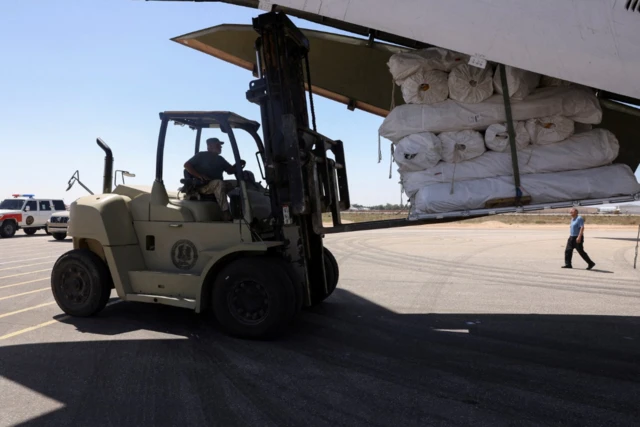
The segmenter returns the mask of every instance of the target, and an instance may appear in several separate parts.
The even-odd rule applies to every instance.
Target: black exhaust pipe
[[[114,160],[113,158],[112,151],[109,147],[101,138],[97,138],[96,142],[105,153],[106,154],[105,159],[104,171],[103,184],[103,193],[111,193],[112,189],[113,169],[113,164]]]

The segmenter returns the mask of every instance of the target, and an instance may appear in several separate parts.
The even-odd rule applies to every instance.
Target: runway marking
[[[17,286],[24,285],[28,284],[42,281],[47,280],[51,280],[49,279],[51,278],[48,277],[44,278],[28,281],[18,283],[9,285],[0,286],[0,289],[3,289]]]
[[[469,333],[469,329],[443,329],[435,328],[432,330],[439,332],[460,333]]]
[[[38,270],[30,272],[25,273],[21,273],[8,276],[4,276],[0,277],[0,279],[10,278],[22,276],[26,275],[31,274],[48,271],[51,271],[51,269],[45,269],[41,270]]]
[[[34,260],[52,258],[56,258],[57,256],[53,255],[55,256],[49,256],[34,258],[30,258],[29,261]],[[23,262],[23,260],[14,260],[16,261],[1,262],[0,265],[9,264],[14,263]]]
[[[6,256],[0,252],[0,259],[4,261],[7,260],[16,260],[20,261],[23,260],[28,261],[31,256],[41,256],[45,255],[49,256],[54,257],[60,256],[62,253],[59,254],[55,252],[51,251],[39,251],[35,252],[31,250],[21,253],[12,251],[10,256]]]
[[[15,250],[22,249],[39,248],[43,248],[47,246],[46,243],[44,245],[42,241],[37,243],[31,244],[23,244],[7,245],[2,247],[3,250],[5,250],[9,251],[13,249],[17,249]],[[54,247],[59,245],[54,243]],[[50,248],[46,248],[49,249],[55,249],[52,247]]]
[[[54,304],[55,304],[55,301],[51,302],[49,302],[26,308],[3,314],[0,315],[0,319],[6,317],[32,310],[47,306]]]
[[[64,253],[64,250],[43,248],[26,248],[21,248],[13,249],[5,251],[6,248],[1,248],[0,252],[0,256],[2,256],[2,259],[9,258],[14,258],[23,257],[27,254],[44,255],[52,255],[58,253]]]
[[[44,291],[46,290],[50,290],[52,288],[48,287],[45,287],[47,288],[43,288],[18,294],[12,295],[10,296],[0,297],[0,301],[26,295]]]
[[[0,335],[0,340],[8,339],[9,338],[29,332],[34,330],[39,329],[58,322],[59,321],[65,320],[70,317],[66,315],[57,320],[53,320],[42,323],[41,324],[30,327],[11,333],[1,336]]]
[[[46,327],[47,326],[69,319],[72,316],[66,315],[59,318],[51,320],[34,326],[29,327],[1,336],[0,337],[0,341],[20,335],[29,332]],[[117,300],[106,305],[107,307],[118,303],[122,302],[122,300]]]
[[[21,268],[33,266],[39,265],[50,264],[50,262],[42,262],[40,263],[29,264],[27,265],[17,266],[0,269],[0,271],[3,271],[11,269]]]

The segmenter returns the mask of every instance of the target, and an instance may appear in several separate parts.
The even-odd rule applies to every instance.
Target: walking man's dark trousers
[[[585,262],[589,265],[595,264],[593,262],[585,251],[583,246],[584,242],[584,235],[582,238],[580,243],[577,242],[577,236],[570,236],[567,242],[565,253],[565,266],[572,266],[572,260],[573,250],[576,249],[579,254]]]

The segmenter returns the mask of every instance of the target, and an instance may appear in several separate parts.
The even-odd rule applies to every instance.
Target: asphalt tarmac
[[[49,280],[51,268],[57,257],[71,248],[70,240],[59,242],[41,233],[0,240],[0,426],[426,426],[640,426],[640,273],[633,269],[636,229],[588,229],[585,248],[597,265],[591,272],[575,253],[574,270],[561,270],[566,234],[565,228],[415,228],[327,236],[326,246],[334,252],[341,268],[339,288],[323,305],[302,313],[287,335],[273,342],[242,341],[221,335],[206,317],[182,309],[119,301],[113,292],[111,304],[96,318],[80,319],[65,317],[53,300]]]

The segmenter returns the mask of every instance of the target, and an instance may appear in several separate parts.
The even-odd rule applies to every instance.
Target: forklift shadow
[[[449,342],[456,343],[460,340],[489,339],[553,349],[579,349],[586,352],[594,351],[619,359],[640,361],[640,317],[572,315],[512,314],[397,313],[363,298],[349,291],[337,289],[329,299],[319,306],[302,311],[286,333],[278,338],[256,345],[289,346],[301,341],[308,342],[313,336],[322,337],[329,332],[332,341],[343,340],[353,346],[359,343],[368,346],[374,343],[383,344],[380,338],[387,333],[393,336],[393,342],[399,345],[405,339],[415,345],[414,339],[421,338],[427,341]],[[114,336],[140,331],[153,331],[184,338],[193,337],[236,341],[249,343],[256,342],[228,337],[219,332],[211,314],[196,314],[190,310],[156,304],[124,302],[112,296],[107,307],[98,315],[88,318],[77,318],[60,315],[53,318],[63,323],[73,325],[80,333]]]
[[[508,314],[397,313],[340,288],[323,305],[302,312],[288,334],[274,341],[250,341],[231,338],[218,332],[207,317],[182,309],[157,305],[119,302],[110,306],[93,319],[59,318],[59,322],[75,326],[59,331],[55,342],[0,347],[0,375],[9,380],[4,396],[12,394],[12,382],[59,402],[59,409],[46,411],[22,425],[179,425],[183,426],[216,425],[410,426],[439,425],[514,425],[526,420],[529,424],[634,425],[640,418],[637,401],[640,390],[640,317],[612,316]]]
[[[86,318],[71,317],[63,314],[53,317],[61,323],[73,325],[78,332],[92,334],[114,336],[142,330],[161,331],[167,334],[189,336],[203,328],[211,329],[211,316],[207,314],[200,315],[190,310],[157,304],[125,302],[116,297],[111,297],[106,308],[96,315]]]

